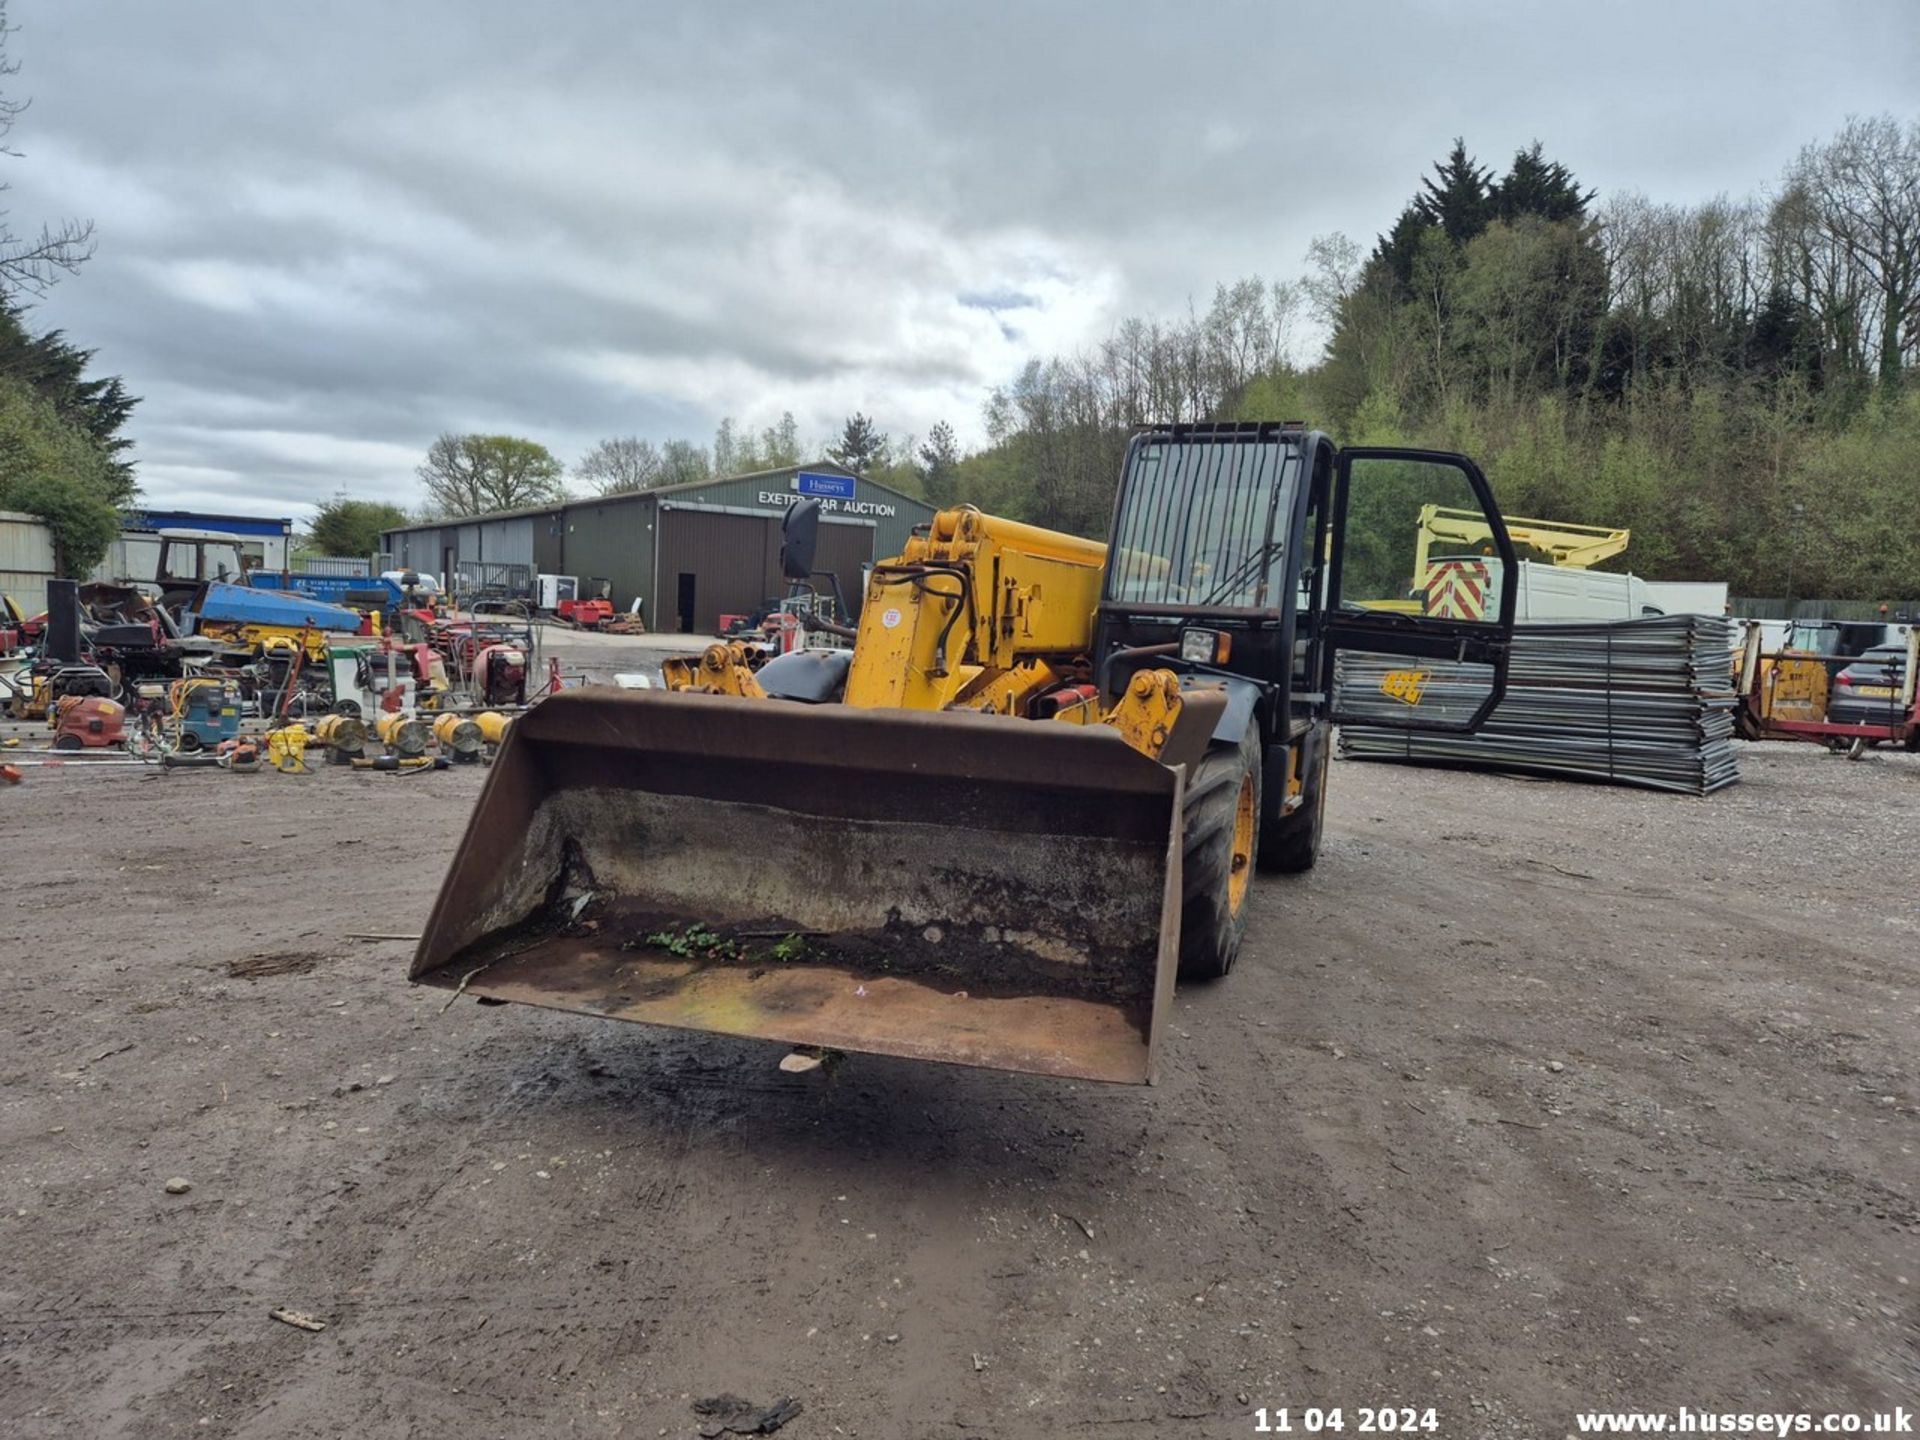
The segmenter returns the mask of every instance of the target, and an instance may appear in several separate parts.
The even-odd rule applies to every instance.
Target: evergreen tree
[[[887,451],[887,437],[876,429],[871,420],[863,414],[857,412],[847,418],[839,444],[829,450],[829,456],[857,474],[863,474],[884,457]]]
[[[1369,269],[1376,274],[1383,274],[1389,279],[1396,294],[1404,297],[1410,288],[1416,258],[1419,254],[1423,235],[1433,227],[1415,203],[1409,203],[1387,233],[1380,237],[1369,261]]]
[[[1530,147],[1518,151],[1507,174],[1493,186],[1488,196],[1492,218],[1511,222],[1528,214],[1552,222],[1584,220],[1586,209],[1598,192],[1589,189],[1583,193],[1569,170],[1561,164],[1545,160],[1541,143],[1536,140]]]
[[[406,513],[391,503],[355,499],[340,495],[320,506],[309,532],[310,544],[320,555],[364,558],[376,553],[382,532],[407,525]]]
[[[941,508],[951,505],[956,497],[961,457],[952,427],[942,420],[931,427],[926,441],[920,446],[918,471],[924,495],[928,502]]]
[[[1415,198],[1412,205],[1426,223],[1440,226],[1455,245],[1463,245],[1484,230],[1490,218],[1489,201],[1490,169],[1481,166],[1466,153],[1463,138],[1457,137],[1447,160],[1434,166],[1434,176],[1422,180],[1422,193]]]
[[[124,507],[133,500],[137,486],[130,457],[132,441],[121,433],[139,399],[128,393],[120,376],[86,378],[85,372],[95,352],[76,348],[57,330],[35,336],[26,328],[20,308],[0,301],[0,375],[19,380],[51,404],[58,416],[88,435],[109,459],[112,479],[111,503]]]

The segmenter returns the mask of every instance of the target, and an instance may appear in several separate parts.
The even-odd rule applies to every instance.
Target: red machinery
[[[496,642],[481,649],[475,657],[472,668],[474,687],[482,703],[488,706],[516,706],[525,704],[527,695],[527,654],[521,646],[505,642]]]
[[[615,613],[612,601],[606,597],[565,599],[558,604],[557,615],[564,621],[585,629],[597,629],[611,621]]]
[[[1740,733],[1755,738],[1796,739],[1848,750],[1855,759],[1870,745],[1886,742],[1920,749],[1920,627],[1910,630],[1905,641],[1907,649],[1897,685],[1890,685],[1884,714],[1864,723],[1835,722],[1827,714],[1833,672],[1858,658],[1844,655],[1817,655],[1802,651],[1764,652],[1759,625],[1749,629],[1738,667]]]
[[[119,746],[124,741],[125,707],[114,701],[96,696],[66,696],[56,702],[54,748],[61,751]]]

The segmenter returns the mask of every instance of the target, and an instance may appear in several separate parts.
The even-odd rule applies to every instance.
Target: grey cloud
[[[150,495],[282,508],[345,489],[412,497],[411,455],[443,428],[518,429],[571,458],[606,433],[706,436],[722,411],[762,424],[790,406],[816,436],[857,406],[898,431],[944,418],[977,435],[979,400],[1031,351],[1095,343],[1120,314],[1206,304],[1216,280],[1295,274],[1310,237],[1337,228],[1370,240],[1455,133],[1493,164],[1536,137],[1589,184],[1682,200],[1765,185],[1797,148],[1853,112],[1912,107],[1920,24],[1910,0],[1871,0],[1810,14],[1798,0],[1632,1],[1581,9],[1521,3],[1115,5],[1108,0],[997,7],[881,2],[639,6],[602,0],[541,8],[498,0],[219,6],[103,1],[20,11],[13,90],[36,98],[16,137],[27,158],[4,164],[16,223],[75,212],[98,220],[99,258],[39,307],[148,398],[135,421]]]

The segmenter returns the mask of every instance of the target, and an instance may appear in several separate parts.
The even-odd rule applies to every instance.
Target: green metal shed
[[[745,613],[785,592],[778,568],[781,520],[790,504],[803,497],[818,498],[823,509],[818,567],[837,576],[850,615],[858,614],[864,566],[901,552],[913,527],[932,520],[933,506],[828,461],[514,512],[515,527],[529,530],[534,571],[608,582],[616,608],[624,612],[639,598],[647,625],[654,630],[715,634],[725,615]],[[432,560],[452,545],[439,531],[482,527],[501,516],[387,532],[383,547],[422,569],[438,569]]]

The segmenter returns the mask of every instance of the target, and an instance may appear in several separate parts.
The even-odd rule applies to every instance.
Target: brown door
[[[783,593],[778,581],[778,522],[755,517],[686,510],[664,510],[660,517],[660,547],[655,583],[656,597],[652,610],[670,630],[688,622],[682,604],[687,601],[693,634],[712,635],[718,632],[720,615],[751,613],[767,600]]]

